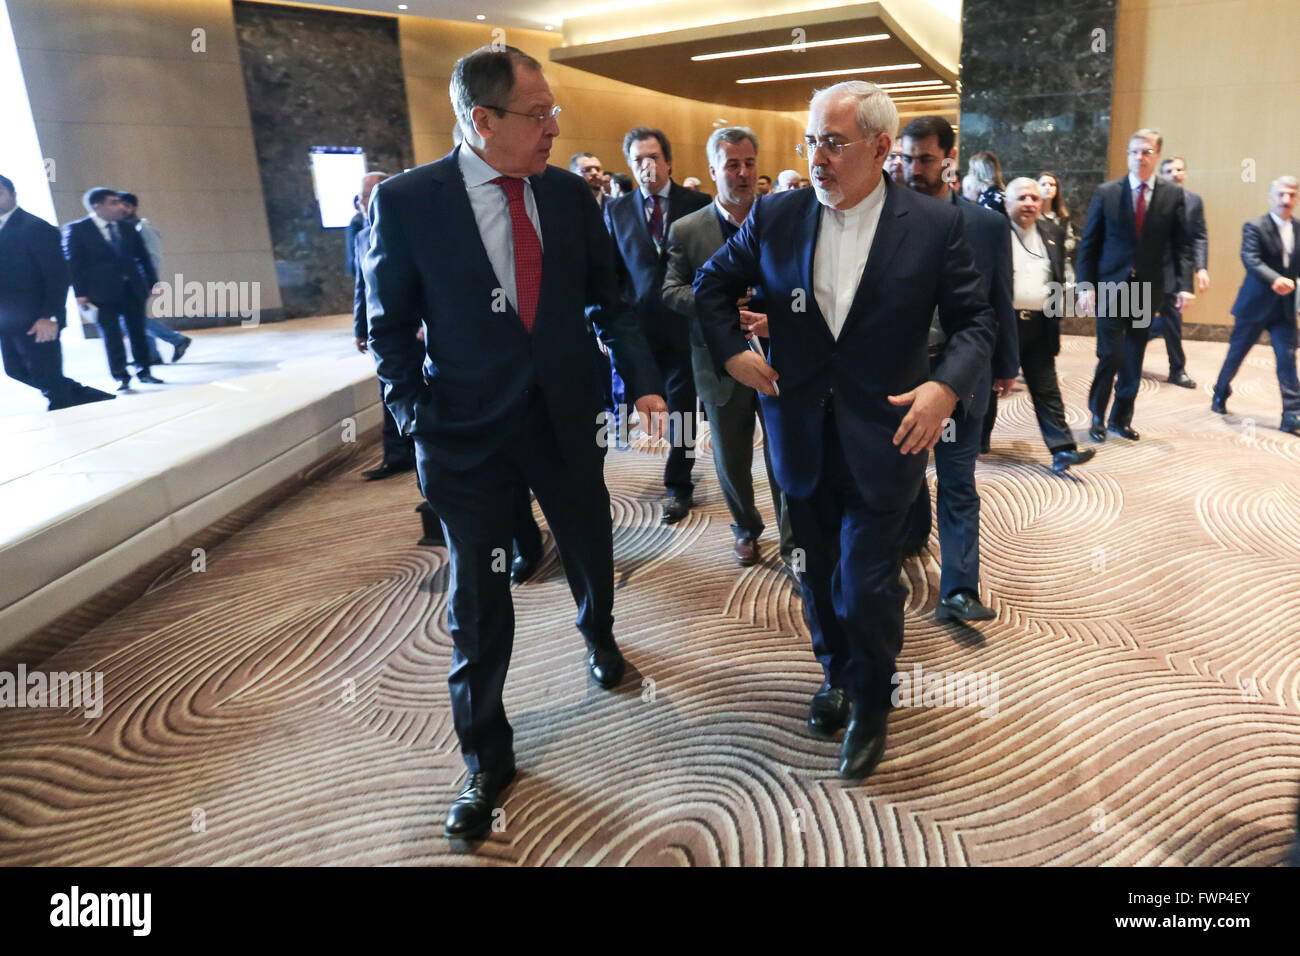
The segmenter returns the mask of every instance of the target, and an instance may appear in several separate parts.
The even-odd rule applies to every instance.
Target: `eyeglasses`
[[[1134,149],[1128,149],[1128,155],[1133,156],[1153,156],[1157,154],[1157,150],[1147,147],[1148,148]]]
[[[502,113],[509,113],[515,115],[525,116],[536,120],[539,124],[543,124],[549,119],[557,119],[563,110],[559,105],[553,106],[550,110],[539,113],[526,113],[507,109],[503,107],[493,106],[482,104],[485,108],[495,110]]]
[[[867,141],[863,140],[842,143],[827,139],[809,140],[795,145],[795,151],[802,158],[811,159],[819,148],[830,155],[839,156],[846,148]]]

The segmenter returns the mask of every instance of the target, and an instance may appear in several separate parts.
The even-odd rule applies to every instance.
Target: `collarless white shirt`
[[[1293,224],[1290,219],[1284,220],[1270,211],[1270,216],[1277,228],[1283,245],[1283,265],[1288,267],[1294,252],[1294,244],[1295,240]]]
[[[838,339],[859,286],[880,219],[887,188],[882,177],[876,188],[855,206],[846,210],[823,208],[814,253],[813,283],[815,299],[833,337]]]
[[[1131,199],[1134,210],[1136,210],[1139,196],[1138,190],[1138,186],[1142,181],[1135,175],[1130,173],[1128,177],[1128,182],[1131,194]],[[1151,201],[1158,177],[1154,173],[1150,179],[1146,181],[1144,194],[1148,209],[1150,208]]]
[[[458,154],[458,160],[480,236],[497,280],[512,306],[518,308],[513,232],[509,209],[509,201],[503,187],[490,181],[504,174],[495,169],[466,144],[462,144]],[[524,177],[524,200],[525,210],[542,245],[542,233],[531,181]]]
[[[1035,223],[1023,230],[1013,219],[1011,224],[1016,236],[1012,243],[1013,263],[1013,308],[1019,310],[1042,311],[1046,302],[1049,290],[1048,285],[1051,279],[1051,270],[1045,242]]]

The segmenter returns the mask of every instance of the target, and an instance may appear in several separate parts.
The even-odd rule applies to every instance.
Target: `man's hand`
[[[368,338],[357,338],[354,340],[357,350],[361,353],[366,353],[368,350]]]
[[[416,339],[421,342],[425,342],[425,328],[423,324],[421,324],[416,333]]]
[[[949,385],[935,381],[929,381],[902,395],[887,397],[890,403],[897,406],[911,406],[901,423],[893,439],[893,444],[900,447],[901,454],[913,454],[931,450],[937,443],[942,434],[945,420],[951,417],[957,403],[957,395]]]
[[[1177,292],[1176,303],[1177,308],[1181,311],[1195,301],[1196,297],[1194,293],[1183,291]]]
[[[752,312],[742,308],[739,311],[741,329],[748,334],[757,335],[764,338],[768,337],[768,318],[766,314]]]
[[[164,292],[164,287],[162,283],[157,283],[150,289],[150,297],[160,295]]]
[[[993,383],[993,390],[998,398],[1004,398],[1011,393],[1016,381],[1015,377],[1005,379],[995,379]]]
[[[1077,298],[1077,310],[1080,315],[1087,316],[1094,314],[1095,301],[1094,292],[1090,290],[1078,291]]]
[[[773,396],[777,394],[774,384],[779,377],[778,373],[761,357],[750,349],[730,357],[725,364],[725,369],[736,381],[755,389],[764,395]]]
[[[640,416],[642,426],[650,437],[655,440],[666,437],[668,433],[668,410],[664,397],[655,393],[638,398],[635,402],[635,407]]]
[[[1279,276],[1272,284],[1272,291],[1279,295],[1287,295],[1296,289],[1294,280],[1286,277]]]
[[[34,337],[34,342],[39,344],[57,340],[59,333],[59,327],[57,321],[52,318],[46,317],[37,319],[26,334]]]
[[[1209,275],[1207,269],[1200,269],[1195,272],[1195,286],[1197,294],[1203,294],[1208,290],[1210,283]]]

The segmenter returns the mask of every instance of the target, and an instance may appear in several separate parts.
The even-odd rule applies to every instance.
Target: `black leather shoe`
[[[811,732],[818,737],[831,737],[844,727],[849,718],[850,706],[847,696],[841,688],[832,687],[828,682],[824,682],[811,700],[809,712],[808,725]]]
[[[1222,415],[1227,414],[1226,402],[1226,398],[1214,394],[1211,404],[1211,411]]]
[[[137,377],[140,382],[151,384],[165,384],[162,380],[153,375],[149,372],[142,372],[137,374]]]
[[[967,621],[993,619],[996,615],[992,610],[981,603],[977,594],[970,590],[962,589],[940,600],[935,613],[936,620],[941,621],[956,619]]]
[[[119,380],[119,384],[116,390],[119,393],[131,391],[131,379],[128,377]]]
[[[510,570],[510,581],[515,584],[521,584],[531,578],[540,562],[540,558],[530,558],[517,553],[513,558]]]
[[[1075,449],[1064,449],[1053,454],[1052,470],[1058,474],[1066,471],[1070,466],[1087,462],[1095,456],[1095,449],[1090,448],[1081,450]]]
[[[1098,417],[1094,416],[1089,429],[1089,435],[1092,440],[1103,443],[1106,439],[1106,432],[1103,421]]]
[[[501,791],[509,784],[516,774],[516,766],[512,763],[498,772],[484,771],[469,774],[465,785],[449,810],[444,827],[444,834],[449,837],[463,839],[477,839],[486,835],[492,823],[492,814]]]
[[[1128,425],[1121,425],[1113,423],[1108,428],[1109,432],[1117,435],[1131,441],[1136,441],[1140,439],[1139,433]]]
[[[193,339],[187,336],[182,336],[181,342],[175,346],[172,359],[172,363],[179,362],[192,343]]]
[[[618,685],[624,675],[625,661],[617,646],[611,638],[609,644],[593,645],[589,644],[589,653],[587,659],[588,670],[598,685],[605,689],[611,689]]]
[[[72,407],[84,404],[115,399],[116,395],[81,384],[72,394],[66,403],[57,407]],[[55,410],[52,405],[51,410]]]
[[[855,705],[852,709],[842,745],[839,768],[839,777],[846,779],[860,780],[870,775],[876,768],[883,756],[885,749],[888,711],[874,711]]]
[[[1300,436],[1300,420],[1283,420],[1280,426],[1281,431],[1295,435]]]
[[[668,525],[674,524],[686,517],[693,505],[693,498],[689,496],[674,496],[669,499],[664,506],[661,519],[662,523]]]
[[[395,475],[411,471],[414,467],[414,463],[400,464],[395,464],[384,462],[377,468],[362,473],[363,479],[369,481],[386,479]]]
[[[1169,375],[1168,382],[1177,386],[1189,389],[1194,389],[1196,385],[1195,381],[1188,376],[1184,370],[1174,375]]]

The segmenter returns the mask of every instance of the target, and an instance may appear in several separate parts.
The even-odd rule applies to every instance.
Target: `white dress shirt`
[[[1016,235],[1012,242],[1013,264],[1013,308],[1017,310],[1043,311],[1049,293],[1048,284],[1051,280],[1051,269],[1045,243],[1035,223],[1023,230],[1013,219],[1011,224]]]
[[[886,188],[883,177],[874,191],[852,208],[842,211],[827,207],[823,209],[814,254],[813,282],[815,299],[833,336],[838,339],[859,286],[882,211]]]
[[[112,237],[110,228],[110,223],[93,212],[91,217],[105,241],[112,245]]]
[[[10,218],[12,217],[13,213],[18,207],[16,206],[7,212],[0,215],[0,229],[4,228]]]
[[[720,198],[715,198],[714,203],[715,209],[720,216],[727,222],[738,229],[743,225],[743,221],[736,219],[722,204]]]
[[[1283,246],[1283,266],[1288,268],[1294,252],[1294,245],[1295,241],[1293,223],[1289,220],[1283,220],[1270,211],[1270,217],[1277,227]]]
[[[466,144],[462,144],[457,157],[480,236],[499,284],[513,307],[518,308],[513,232],[509,209],[509,202],[503,187],[490,181],[503,174],[493,168]],[[540,246],[542,233],[531,182],[525,178],[524,199],[525,210],[537,234]]]

